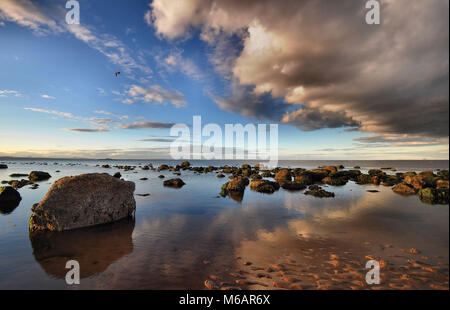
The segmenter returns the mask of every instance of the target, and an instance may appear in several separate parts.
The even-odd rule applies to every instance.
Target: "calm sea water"
[[[242,267],[243,262],[252,262],[252,266],[266,266],[287,257],[299,260],[308,257],[302,251],[311,248],[331,249],[343,252],[350,251],[363,260],[366,255],[374,255],[387,260],[396,260],[393,250],[387,254],[385,245],[390,244],[394,250],[417,248],[426,259],[436,260],[448,270],[449,238],[449,205],[427,205],[420,202],[417,196],[405,197],[395,194],[388,187],[371,185],[361,186],[352,182],[340,187],[327,186],[327,190],[335,192],[336,198],[322,199],[304,195],[303,191],[291,192],[282,189],[270,195],[253,192],[247,187],[242,203],[218,196],[221,187],[228,179],[220,179],[213,173],[199,175],[189,171],[181,171],[181,177],[187,185],[180,189],[165,188],[158,176],[174,177],[172,172],[144,171],[140,169],[121,173],[123,178],[136,183],[136,194],[151,194],[146,197],[136,196],[137,208],[135,218],[107,225],[55,234],[44,240],[29,239],[28,222],[31,212],[30,207],[42,199],[54,181],[65,176],[96,172],[113,173],[120,170],[97,168],[96,164],[125,165],[165,164],[174,165],[175,161],[159,161],[34,160],[23,160],[3,160],[10,168],[0,171],[0,180],[9,180],[12,173],[28,173],[33,170],[47,171],[53,176],[50,180],[39,183],[39,188],[34,190],[27,186],[19,190],[22,197],[20,205],[10,214],[0,214],[0,289],[201,289],[209,275],[224,275]],[[279,166],[311,168],[327,164],[341,164],[350,168],[357,165],[364,171],[372,168],[391,167],[399,171],[448,169],[448,161],[280,161]],[[66,261],[75,258],[81,265],[81,286],[68,287],[64,281]],[[192,165],[203,166],[237,165],[243,162],[191,161]],[[372,193],[366,191],[374,189],[380,192]],[[148,181],[140,181],[141,177],[147,177]]]

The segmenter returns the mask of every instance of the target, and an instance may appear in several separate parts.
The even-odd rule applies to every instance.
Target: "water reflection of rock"
[[[112,264],[133,251],[132,235],[135,225],[135,218],[123,220],[109,224],[61,232],[49,232],[30,234],[30,239],[33,249],[33,254],[37,262],[39,263],[46,273],[57,278],[64,278],[68,270],[64,268],[67,261],[72,259],[77,260],[80,264],[81,279],[103,272]]]

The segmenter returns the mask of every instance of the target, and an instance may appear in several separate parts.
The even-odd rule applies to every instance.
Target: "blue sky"
[[[80,1],[80,25],[66,25],[64,1],[1,0],[0,9],[0,67],[0,156],[16,156],[154,158],[167,156],[169,128],[174,123],[192,124],[192,115],[201,115],[203,123],[216,123],[222,126],[227,123],[279,123],[279,152],[281,158],[298,159],[397,159],[448,158],[448,131],[441,136],[425,128],[410,132],[407,126],[389,128],[381,121],[372,121],[378,117],[376,108],[372,117],[355,105],[346,103],[339,106],[320,90],[323,85],[312,85],[303,78],[278,85],[273,77],[266,77],[263,66],[255,61],[261,59],[270,63],[282,61],[263,44],[275,44],[277,39],[265,40],[280,31],[280,25],[264,24],[265,17],[249,14],[256,8],[248,7],[248,21],[235,29],[218,17],[217,25],[193,12],[199,1],[186,1],[186,7],[167,7],[156,1]],[[290,33],[286,30],[279,37],[286,50],[292,48],[293,60],[303,57],[288,41]],[[448,90],[434,87],[435,95],[447,103],[447,128],[448,124]],[[448,81],[448,55],[447,70],[439,74]],[[232,16],[233,8],[225,6],[223,10]],[[305,76],[311,70],[302,65]],[[430,72],[430,81],[438,73]],[[386,98],[386,104],[398,104]],[[314,99],[306,97],[314,92]],[[368,88],[366,94],[376,91]],[[211,7],[209,16],[215,12]],[[185,24],[176,24],[185,19]]]

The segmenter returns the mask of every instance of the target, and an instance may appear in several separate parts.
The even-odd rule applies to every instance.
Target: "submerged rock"
[[[322,189],[321,187],[312,185],[314,186],[310,186],[308,191],[305,192],[305,195],[311,195],[315,197],[324,198],[336,197],[334,196],[336,195],[332,192],[329,192]]]
[[[30,181],[40,181],[47,180],[52,177],[51,176],[49,173],[41,171],[32,171],[29,175],[28,177]]]
[[[256,179],[257,180],[252,180],[250,183],[250,189],[258,192],[265,193],[272,193],[276,191],[280,188],[280,185],[276,182],[274,182],[266,180]]]
[[[39,204],[35,204],[32,208],[33,213],[30,219],[29,227],[31,232],[38,231],[60,231],[108,223],[130,216],[135,212],[136,206],[134,196],[135,184],[132,182],[120,180],[105,173],[92,173],[75,176],[62,178],[55,182]]]
[[[0,187],[0,213],[7,214],[11,213],[19,204],[22,198],[21,197],[18,191],[12,187],[8,186],[4,187]]]
[[[174,178],[176,179],[170,179],[163,182],[163,185],[167,187],[181,188],[181,187],[185,185],[184,181],[183,180],[179,178]]]

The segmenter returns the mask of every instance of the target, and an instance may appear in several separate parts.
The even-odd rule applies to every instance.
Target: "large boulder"
[[[51,176],[49,173],[41,171],[33,171],[28,175],[29,180],[34,182],[37,181],[42,181],[47,180],[52,177]]]
[[[42,231],[60,231],[108,223],[130,216],[135,212],[136,206],[134,196],[135,184],[132,182],[120,180],[108,174],[93,173],[69,177],[65,177],[55,182],[39,204],[35,204],[32,208],[33,213],[30,219],[29,227],[31,232]]]
[[[12,187],[8,186],[6,187],[0,187],[0,213],[7,214],[11,213],[19,204],[22,198],[21,197],[18,191]]]

